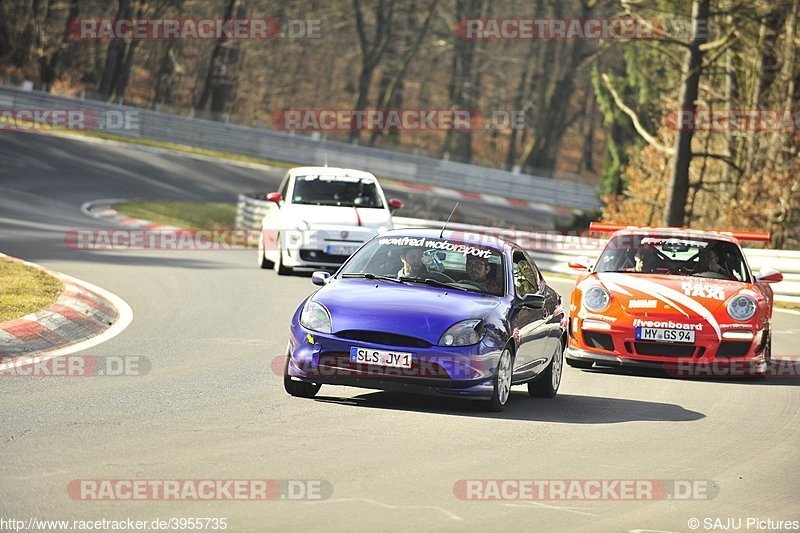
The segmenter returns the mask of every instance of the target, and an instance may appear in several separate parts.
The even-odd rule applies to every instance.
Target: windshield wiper
[[[403,281],[397,278],[382,275],[378,275],[371,273],[345,273],[340,275],[340,277],[345,278],[363,278],[371,280],[380,280],[403,284]]]
[[[429,278],[409,277],[404,277],[402,276],[398,279],[403,282],[422,283],[432,286],[442,288],[448,288],[458,290],[464,292],[471,292],[469,289],[461,287],[455,285]]]

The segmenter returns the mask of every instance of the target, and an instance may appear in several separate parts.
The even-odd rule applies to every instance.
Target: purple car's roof
[[[442,234],[441,239],[494,249],[501,252],[506,249],[516,246],[513,242],[501,239],[495,236],[473,231],[449,230],[445,230]],[[440,239],[441,229],[409,228],[404,229],[394,229],[381,234],[379,237],[407,237],[436,239]]]

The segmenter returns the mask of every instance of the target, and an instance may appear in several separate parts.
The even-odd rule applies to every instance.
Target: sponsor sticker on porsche
[[[686,296],[716,299],[721,301],[725,300],[725,295],[724,288],[720,286],[708,284],[702,284],[690,282],[682,282],[681,287]]]
[[[629,307],[633,309],[651,309],[657,307],[657,300],[653,299],[633,299],[629,301]]]

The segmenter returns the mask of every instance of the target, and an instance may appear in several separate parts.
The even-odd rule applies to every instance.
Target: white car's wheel
[[[292,272],[292,268],[284,266],[283,261],[283,257],[284,253],[280,235],[278,235],[276,239],[276,243],[278,251],[278,256],[277,260],[274,264],[274,269],[278,275],[290,275]]]
[[[265,256],[265,248],[264,235],[262,230],[259,238],[258,245],[258,254],[257,263],[261,269],[269,269],[274,267],[274,263],[268,260]]]

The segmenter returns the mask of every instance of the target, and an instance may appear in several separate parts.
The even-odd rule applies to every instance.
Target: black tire
[[[288,366],[290,355],[287,353],[284,371],[284,387],[287,393],[295,397],[308,398],[312,398],[317,394],[321,387],[321,384],[293,380],[288,373]]]
[[[767,342],[764,351],[764,356],[766,367],[764,373],[754,374],[753,378],[756,380],[765,380],[770,372],[772,364],[771,351],[771,331],[768,335]]]
[[[594,363],[592,361],[576,360],[578,359],[565,358],[567,364],[572,367],[582,369],[587,369],[592,368]]]
[[[263,269],[269,269],[274,268],[274,263],[266,259],[265,255],[265,247],[263,230],[259,238],[258,249],[258,256],[259,256],[257,264]]]
[[[474,400],[473,405],[480,410],[490,412],[502,412],[510,397],[510,393],[511,383],[513,379],[513,363],[514,359],[513,354],[507,346],[502,353],[493,379],[493,392],[492,397],[488,400]],[[504,389],[501,391],[501,372],[505,378],[504,381]]]
[[[278,275],[292,275],[292,268],[283,265],[283,249],[282,249],[280,236],[279,234],[276,240],[278,251],[278,260],[274,265],[274,269]]]
[[[563,372],[564,352],[565,346],[563,341],[560,341],[554,351],[553,358],[545,371],[535,380],[528,383],[528,391],[530,396],[540,398],[552,398],[556,396],[560,385]]]

